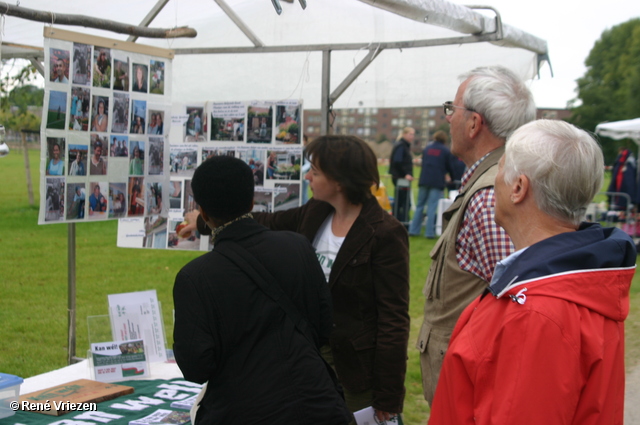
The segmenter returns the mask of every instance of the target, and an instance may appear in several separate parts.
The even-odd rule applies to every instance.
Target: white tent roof
[[[500,64],[513,70],[523,78],[530,79],[537,74],[540,60],[546,58],[546,42],[507,25],[503,29],[504,37],[501,41],[468,43],[473,40],[490,39],[496,28],[495,19],[444,0],[306,0],[307,6],[304,11],[297,0],[293,3],[281,2],[282,14],[278,16],[270,0],[191,0],[187,1],[145,0],[65,0],[57,3],[46,0],[20,0],[20,7],[51,11],[54,27],[56,14],[79,14],[139,25],[154,7],[166,3],[149,26],[166,28],[188,26],[197,30],[197,38],[170,39],[138,39],[139,43],[175,49],[173,92],[173,102],[232,101],[258,99],[302,99],[306,108],[320,108],[322,98],[323,64],[328,65],[329,55],[319,50],[330,51],[330,76],[329,91],[335,99],[334,107],[401,107],[435,105],[452,98],[459,83],[457,76],[477,66]],[[42,24],[6,15],[2,42],[43,47]],[[122,40],[128,36],[106,31],[80,27],[62,27],[70,30]],[[368,65],[351,85],[341,88],[341,83],[355,69],[363,68]],[[222,9],[227,4],[247,31],[243,32]],[[8,57],[9,49],[3,45],[3,57]]]
[[[640,117],[635,119],[602,123],[597,125],[595,130],[597,134],[618,140],[628,138],[634,139],[636,143],[640,144]]]

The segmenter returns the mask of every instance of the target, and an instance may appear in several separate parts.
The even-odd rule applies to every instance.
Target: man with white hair
[[[618,228],[602,228],[598,223],[581,223],[587,207],[602,186],[604,167],[602,151],[597,143],[588,133],[562,121],[540,120],[523,126],[510,137],[495,182],[495,219],[509,234],[517,251],[498,263],[489,288],[463,311],[453,333],[433,403],[429,424],[507,424],[511,423],[596,424],[622,424],[625,382],[624,359],[624,322],[629,310],[629,288],[635,271],[636,249],[630,237]]]
[[[499,160],[503,153],[506,140],[517,128],[535,118],[536,110],[532,94],[522,80],[504,67],[481,67],[461,76],[462,82],[453,101],[444,103],[444,111],[451,126],[451,152],[465,163],[467,170],[462,177],[459,195],[448,210],[443,215],[443,232],[430,254],[432,263],[423,292],[425,296],[424,319],[416,346],[421,351],[421,366],[424,396],[428,403],[432,402],[442,363],[453,328],[463,309],[489,285],[496,262],[512,253],[513,247],[506,233],[493,221],[494,201],[493,186]]]

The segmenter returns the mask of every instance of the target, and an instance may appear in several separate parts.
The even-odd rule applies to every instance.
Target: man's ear
[[[512,185],[511,201],[515,204],[522,202],[526,198],[528,193],[530,189],[530,181],[526,175],[520,174]]]
[[[484,120],[482,116],[478,113],[474,112],[470,112],[471,116],[472,115],[469,121],[470,122],[469,127],[469,138],[472,139],[478,136],[484,124]]]

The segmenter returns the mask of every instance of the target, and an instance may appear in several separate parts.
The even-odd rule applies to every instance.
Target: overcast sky
[[[541,71],[541,79],[532,81],[531,87],[538,107],[564,108],[569,100],[575,98],[576,80],[585,74],[584,62],[594,44],[600,37],[603,31],[633,18],[640,17],[640,0],[539,0],[531,1],[509,0],[487,0],[475,2],[456,0],[449,0],[454,3],[463,4],[480,4],[494,7],[501,15],[503,23],[520,29],[547,41],[554,77],[551,78],[549,67],[545,65]]]

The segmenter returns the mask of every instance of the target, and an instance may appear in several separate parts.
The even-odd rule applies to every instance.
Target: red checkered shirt
[[[515,249],[504,229],[497,225],[494,220],[495,197],[493,188],[485,188],[475,193],[472,197],[465,212],[463,222],[456,241],[456,258],[461,269],[469,272],[490,283],[497,262],[513,253]],[[461,180],[461,190],[471,177],[478,166],[488,155],[487,154],[466,171]]]

